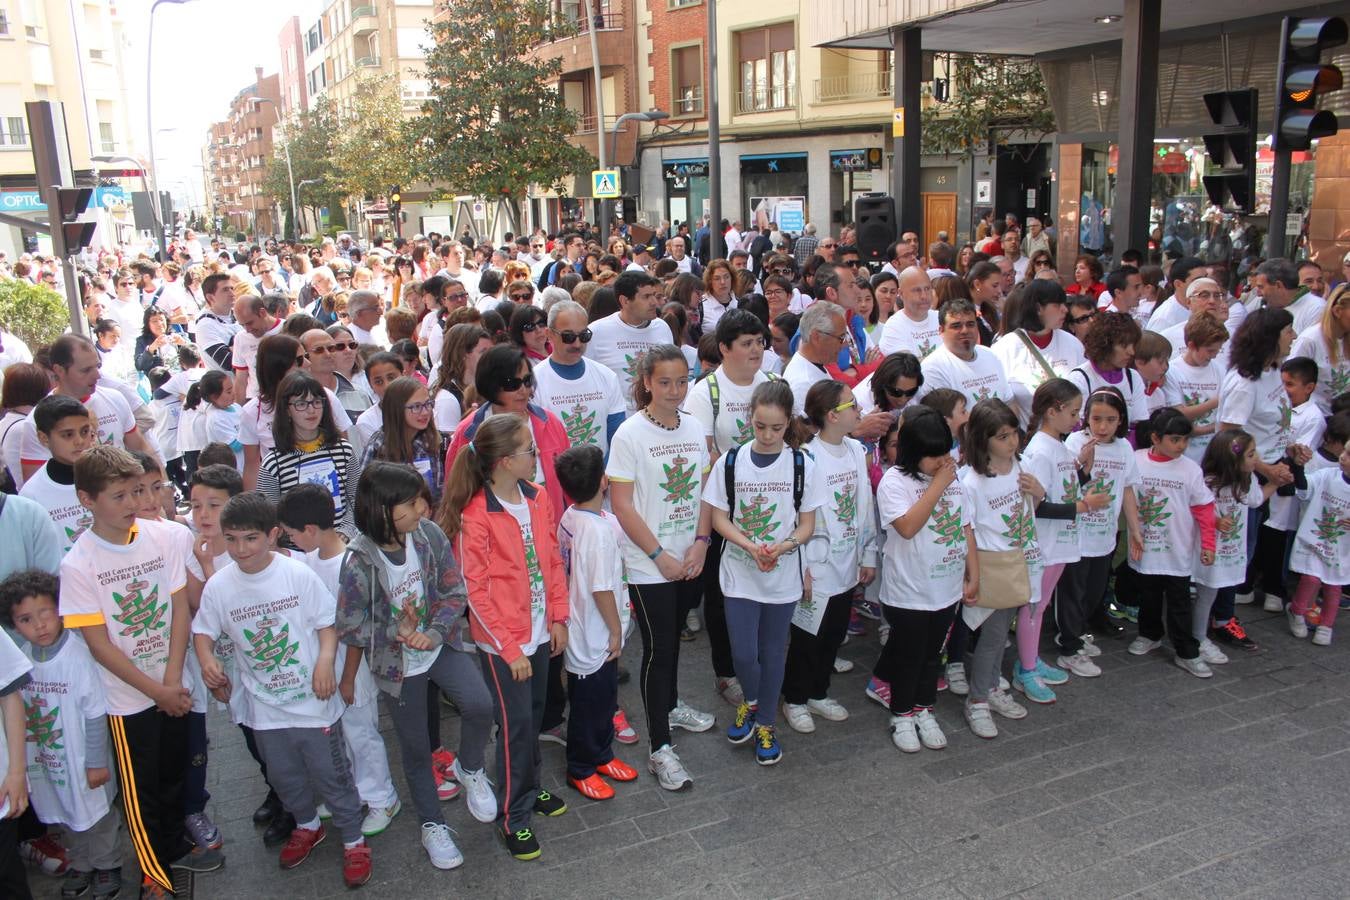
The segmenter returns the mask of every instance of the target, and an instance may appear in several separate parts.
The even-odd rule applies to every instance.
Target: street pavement
[[[714,693],[705,634],[681,648],[682,697],[718,715],[718,726],[704,735],[677,732],[677,749],[696,782],[688,793],[665,793],[645,771],[646,744],[616,748],[619,756],[644,770],[639,782],[618,786],[615,800],[595,804],[564,785],[564,748],[544,743],[544,785],[567,800],[570,811],[556,819],[535,818],[544,856],[531,864],[511,860],[489,828],[470,819],[461,797],[443,806],[467,862],[451,873],[432,869],[419,843],[417,818],[410,802],[388,831],[372,840],[374,876],[359,896],[405,900],[459,896],[528,898],[665,897],[1076,897],[1342,897],[1350,895],[1350,859],[1341,846],[1350,826],[1350,644],[1316,647],[1289,637],[1281,617],[1246,608],[1249,631],[1263,648],[1258,652],[1229,651],[1234,660],[1210,680],[1199,680],[1171,665],[1169,650],[1136,659],[1125,652],[1126,640],[1103,639],[1102,677],[1058,687],[1059,702],[1015,723],[996,717],[1000,738],[981,742],[965,727],[958,698],[940,693],[936,713],[951,741],[946,751],[902,755],[889,740],[886,713],[862,694],[877,647],[874,627],[840,654],[857,664],[831,691],[853,714],[844,724],[817,721],[817,733],[801,736],[779,724],[784,757],[774,768],[755,765],[749,745],[731,746],[722,733],[732,711]],[[282,871],[249,819],[265,791],[237,730],[215,711],[211,714],[210,811],[225,836],[226,868],[196,879],[197,898],[327,898],[344,894],[336,834],[297,870]],[[620,690],[621,701],[645,738],[636,678]],[[38,898],[59,897],[59,881],[29,870]],[[443,731],[451,748],[459,726],[448,708]],[[403,789],[396,746],[386,718],[393,771]],[[635,638],[624,661],[636,674],[639,648]]]

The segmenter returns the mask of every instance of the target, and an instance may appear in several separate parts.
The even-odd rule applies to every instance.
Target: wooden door
[[[919,256],[926,256],[928,247],[938,240],[938,232],[947,231],[948,242],[956,246],[956,231],[957,193],[922,193],[923,213],[922,241],[919,251]]]

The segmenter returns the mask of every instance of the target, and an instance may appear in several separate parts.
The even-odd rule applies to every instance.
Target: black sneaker
[[[564,814],[568,808],[566,803],[562,798],[554,796],[546,790],[541,789],[536,796],[534,811],[539,814],[548,817],[554,817]]]
[[[262,839],[266,848],[276,848],[286,843],[297,825],[294,815],[284,811],[275,817],[264,832]]]
[[[1249,651],[1255,651],[1259,649],[1258,644],[1248,636],[1238,619],[1234,616],[1225,625],[1209,628],[1209,638],[1216,643],[1234,647]]]
[[[94,874],[90,871],[80,871],[72,868],[67,870],[62,881],[61,890],[61,900],[73,900],[86,894],[90,889]]]
[[[121,870],[116,868],[96,869],[93,878],[93,897],[97,900],[104,900],[118,896],[122,888]]]
[[[226,859],[221,851],[196,846],[192,850],[171,863],[171,868],[196,873],[203,873],[215,871],[223,867]]]
[[[1092,633],[1103,637],[1121,637],[1125,632],[1125,626],[1122,621],[1113,617],[1103,610],[1099,609],[1089,620],[1089,628]]]
[[[279,798],[274,795],[269,794],[262,804],[255,810],[252,816],[252,820],[255,825],[263,825],[270,824],[283,810],[283,806]]]
[[[501,833],[507,849],[511,856],[518,860],[527,861],[539,858],[541,854],[540,846],[531,829],[526,828],[513,831],[505,831]]]

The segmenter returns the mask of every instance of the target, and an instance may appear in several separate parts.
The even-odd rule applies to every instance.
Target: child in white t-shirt
[[[362,834],[369,837],[383,832],[401,809],[401,803],[391,777],[385,743],[379,732],[379,716],[376,686],[366,658],[362,654],[356,676],[352,683],[352,697],[343,697],[345,709],[342,715],[343,736],[360,798],[368,810],[361,827]],[[302,554],[299,558],[318,576],[336,602],[342,564],[346,551],[346,542],[335,527],[335,507],[330,493],[320,485],[302,484],[286,492],[277,508],[277,516],[282,531]],[[335,674],[341,685],[348,654],[337,654]]]
[[[30,896],[25,866],[17,851],[19,845],[16,820],[27,807],[29,798],[26,779],[26,728],[21,724],[13,728],[5,727],[5,722],[22,723],[26,722],[26,712],[21,690],[31,679],[32,663],[18,648],[7,632],[0,628],[0,727],[4,727],[4,736],[0,741],[0,772],[4,780],[0,783],[0,847],[4,848],[0,857],[0,888],[9,896]]]
[[[319,578],[302,563],[271,551],[278,534],[274,507],[257,492],[235,495],[222,509],[220,523],[233,564],[218,570],[207,583],[191,631],[205,682],[214,691],[240,696],[230,707],[235,718],[252,728],[270,780],[298,825],[279,855],[282,868],[293,868],[305,861],[327,832],[315,805],[316,796],[327,806],[343,843],[343,878],[349,888],[365,884],[371,873],[370,851],[361,833],[361,805],[343,749],[334,661],[338,645],[334,624],[336,603]],[[235,680],[230,680],[214,653],[215,642],[226,634],[236,646]]]
[[[38,440],[52,455],[26,482],[18,494],[36,501],[46,509],[62,539],[61,546],[62,553],[68,553],[76,540],[92,522],[89,512],[78,500],[74,484],[74,465],[77,459],[94,444],[97,435],[87,407],[73,398],[53,393],[39,401],[33,409],[32,416]]]
[[[1320,468],[1307,477],[1307,489],[1299,493],[1304,504],[1302,516],[1291,555],[1290,568],[1301,576],[1288,615],[1291,631],[1297,638],[1307,635],[1306,616],[1314,596],[1321,594],[1322,608],[1312,643],[1322,646],[1330,645],[1343,586],[1350,582],[1350,446],[1343,445],[1335,467]]]
[[[209,371],[200,381],[205,423],[206,441],[226,444],[235,453],[237,468],[243,470],[243,446],[239,438],[240,422],[240,408],[234,401],[234,382],[225,372]]]
[[[1194,430],[1186,452],[1187,457],[1200,464],[1217,427],[1216,417],[1219,404],[1219,391],[1224,379],[1225,371],[1216,361],[1230,335],[1222,323],[1212,316],[1202,315],[1188,321],[1184,328],[1185,344],[1183,352],[1170,361],[1163,388],[1167,404],[1180,410],[1193,424]]]
[[[617,709],[618,663],[630,614],[626,595],[623,559],[619,542],[622,533],[614,516],[603,509],[606,484],[604,452],[596,445],[579,445],[566,450],[557,458],[557,475],[564,491],[573,501],[558,525],[559,550],[568,575],[569,602],[568,639],[564,657],[571,710],[567,725],[567,783],[591,800],[611,799],[615,792],[602,776],[625,782],[636,780],[639,772],[613,755],[614,716]]]
[[[26,652],[33,664],[31,680],[22,687],[23,706],[27,713],[27,760],[29,795],[35,813],[44,824],[64,826],[70,861],[61,892],[73,896],[93,888],[94,897],[103,897],[120,889],[122,858],[117,844],[119,817],[111,805],[110,772],[106,700],[99,681],[98,668],[80,635],[65,630],[57,613],[58,581],[46,572],[31,570],[13,574],[0,583],[0,620],[26,640]]]
[[[719,458],[708,478],[703,500],[711,509],[712,525],[727,540],[719,568],[734,666],[745,697],[726,735],[734,745],[754,739],[756,762],[773,766],[783,755],[776,735],[777,703],[783,679],[791,622],[797,601],[811,589],[812,573],[798,554],[815,529],[816,510],[824,504],[824,483],[815,476],[815,463],[805,452],[784,445],[793,417],[793,391],[784,380],[761,383],[753,392],[749,411],[754,440]]]
[[[1176,665],[1199,678],[1210,678],[1214,672],[1199,655],[1199,644],[1192,632],[1193,604],[1189,592],[1197,545],[1201,565],[1213,566],[1215,559],[1214,497],[1199,466],[1183,455],[1193,426],[1181,412],[1168,406],[1156,412],[1137,429],[1138,442],[1150,449],[1137,449],[1135,456],[1140,475],[1138,505],[1144,553],[1130,565],[1139,576],[1139,635],[1128,647],[1130,654],[1142,656],[1161,646],[1164,635],[1170,636],[1176,652]]]

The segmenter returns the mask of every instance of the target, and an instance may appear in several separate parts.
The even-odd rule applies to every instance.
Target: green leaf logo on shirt
[[[286,666],[298,665],[299,661],[296,657],[299,646],[298,641],[289,641],[289,623],[280,623],[280,628],[275,628],[280,620],[268,617],[258,620],[258,631],[254,632],[246,628],[242,631],[249,644],[246,654],[255,661],[252,667],[265,673],[270,674]]]
[[[856,499],[853,488],[846,485],[843,490],[834,492],[835,508],[835,513],[841,524],[847,527],[853,523],[856,513]]]
[[[1335,397],[1345,393],[1350,393],[1350,367],[1345,368],[1332,368],[1328,383],[1328,392],[1330,396]]]
[[[737,418],[735,419],[736,431],[733,441],[739,446],[749,442],[753,437],[753,429],[750,423]]]
[[[1166,520],[1172,516],[1166,509],[1170,498],[1160,495],[1155,488],[1150,488],[1138,497],[1138,512],[1142,525],[1161,527]]]
[[[1084,486],[1084,493],[1093,492],[1106,494],[1112,503],[1115,499],[1115,495],[1112,490],[1113,484],[1113,480],[1109,478],[1104,470],[1097,472],[1094,479]]]
[[[566,410],[558,410],[563,422],[571,445],[575,446],[595,443],[595,439],[600,431],[600,426],[596,424],[597,411],[593,410],[588,411],[584,404],[578,403],[570,412]]]
[[[692,465],[685,466],[690,461],[682,456],[678,456],[669,463],[662,465],[667,479],[658,486],[666,492],[665,502],[678,502],[691,500],[699,485],[695,479],[696,467]]]
[[[169,602],[159,603],[157,583],[147,596],[144,592],[149,582],[134,581],[126,586],[124,594],[113,590],[113,599],[121,611],[112,618],[123,627],[120,636],[138,638],[165,627],[165,617],[169,607]]]
[[[1062,484],[1064,497],[1062,502],[1069,503],[1076,503],[1081,499],[1079,495],[1079,485],[1076,477],[1071,475],[1063,479]]]
[[[960,506],[954,506],[944,497],[935,507],[927,528],[937,536],[938,543],[943,546],[958,546],[965,540],[964,527],[962,520]]]
[[[1024,548],[1029,544],[1034,541],[1036,536],[1034,520],[1027,512],[1025,504],[1020,503],[1012,513],[1002,515],[1001,517],[1006,527],[1003,535],[1019,547]]]
[[[64,745],[60,743],[64,730],[54,727],[60,712],[59,707],[54,707],[44,713],[45,700],[35,697],[33,702],[25,702],[27,742],[36,744],[38,748],[55,751],[64,749]]]
[[[1216,516],[1215,523],[1216,531],[1220,540],[1229,540],[1236,535],[1238,527],[1238,510],[1230,510],[1229,512]]]
[[[749,503],[739,502],[739,526],[753,540],[760,543],[768,543],[780,523],[773,519],[778,504],[769,504],[768,498],[758,494]]]
[[[1279,428],[1283,431],[1287,431],[1291,428],[1293,408],[1289,403],[1287,397],[1283,396],[1279,399],[1280,421]]]
[[[1323,512],[1314,522],[1316,535],[1320,540],[1334,542],[1347,533],[1346,521],[1338,520],[1330,509],[1324,508]]]
[[[925,358],[936,349],[936,345],[927,339],[923,339],[918,346],[918,355],[921,360]]]
[[[993,398],[994,395],[988,386],[981,386],[974,394],[976,403],[977,402]]]

